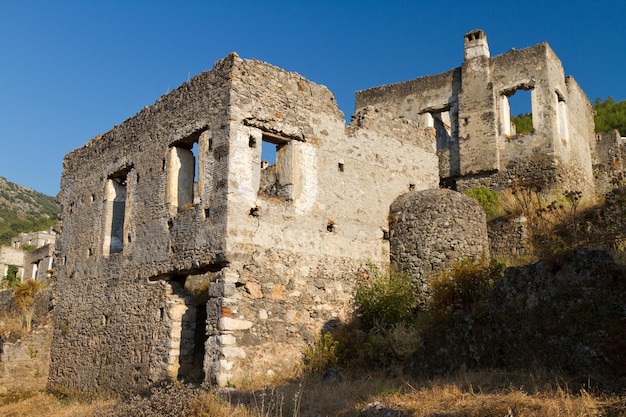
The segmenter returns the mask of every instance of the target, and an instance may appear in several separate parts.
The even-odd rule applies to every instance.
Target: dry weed
[[[107,407],[112,401],[95,401],[88,403],[79,403],[81,402],[68,403],[60,400],[52,395],[36,391],[34,392],[13,391],[0,395],[0,415],[7,417],[29,417],[33,416],[58,417],[92,417],[100,409]]]
[[[626,400],[618,395],[596,394],[583,390],[570,390],[565,382],[554,376],[541,372],[518,374],[493,371],[461,373],[453,377],[424,380],[412,380],[399,376],[391,378],[383,374],[363,374],[334,383],[326,383],[320,378],[287,379],[270,388],[259,390],[204,390],[182,385],[156,391],[152,397],[138,397],[122,402],[98,400],[87,403],[62,401],[50,395],[39,392],[15,392],[0,396],[0,415],[13,417],[34,416],[68,417],[83,416],[172,416],[183,415],[188,417],[267,417],[358,416],[367,405],[378,402],[393,410],[399,410],[407,416],[418,417],[462,417],[507,416],[523,417],[546,416],[574,417],[585,416],[626,416]]]

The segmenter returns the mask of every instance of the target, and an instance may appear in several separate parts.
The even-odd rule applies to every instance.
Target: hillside
[[[21,232],[44,230],[53,226],[56,224],[57,208],[55,198],[8,181],[4,178],[0,176],[0,244],[6,245],[10,244],[11,238],[17,235]]]

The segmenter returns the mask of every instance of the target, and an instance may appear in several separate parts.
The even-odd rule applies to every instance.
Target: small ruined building
[[[587,185],[592,183],[591,145],[594,140],[592,113],[587,99],[572,78],[565,78],[559,61],[546,43],[491,58],[483,31],[466,34],[463,66],[443,74],[357,93],[357,111],[348,127],[328,89],[268,64],[231,55],[122,123],[66,156],[59,197],[61,232],[58,238],[55,325],[48,388],[61,390],[134,392],[162,380],[180,379],[224,385],[279,372],[299,362],[304,344],[312,342],[326,323],[349,315],[353,283],[365,264],[389,265],[391,249],[401,268],[430,271],[467,252],[489,255],[484,226],[473,224],[475,207],[446,190],[421,196],[421,191],[437,189],[442,178],[464,187],[480,183],[503,186],[513,176],[538,172],[548,180]],[[534,132],[516,136],[506,99],[520,89],[530,90]],[[438,243],[444,235],[443,252],[421,251],[425,239]],[[434,227],[422,231],[422,212],[431,217]],[[389,230],[391,217],[397,230]],[[413,262],[411,256],[426,258]]]
[[[11,265],[17,267],[17,275],[23,281],[29,279],[34,279],[40,281],[45,281],[51,277],[51,272],[54,266],[54,257],[56,233],[51,228],[50,230],[30,233],[20,233],[19,236],[12,238],[11,246],[0,246],[0,271],[2,277],[6,276]]]

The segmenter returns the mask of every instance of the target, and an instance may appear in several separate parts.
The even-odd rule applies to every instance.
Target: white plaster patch
[[[247,356],[245,352],[242,348],[238,347],[227,346],[222,348],[222,353],[226,359],[233,359],[238,358],[243,359]]]
[[[302,146],[300,150],[301,154],[301,169],[302,174],[301,191],[294,201],[294,206],[296,213],[301,214],[305,213],[311,210],[316,201],[318,192],[317,174],[317,160],[316,149],[312,146]]]
[[[239,319],[235,319],[227,317],[222,317],[219,321],[218,326],[219,330],[245,330],[251,328],[253,324],[251,321]]]
[[[218,336],[219,340],[219,344],[223,346],[226,345],[234,345],[236,342],[236,338],[233,336],[229,334],[226,334]]]

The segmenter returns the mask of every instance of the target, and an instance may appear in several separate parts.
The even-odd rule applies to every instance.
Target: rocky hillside
[[[55,198],[8,181],[4,178],[0,176],[0,244],[9,245],[11,238],[17,235],[21,232],[44,230],[53,226],[56,224],[57,209]]]

